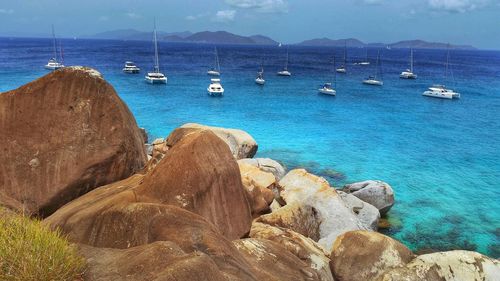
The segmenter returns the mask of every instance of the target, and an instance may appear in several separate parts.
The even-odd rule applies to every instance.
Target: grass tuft
[[[25,216],[14,214],[0,214],[0,280],[12,281],[31,280],[43,281],[54,280],[80,280],[82,275],[85,263],[83,258],[78,255],[75,248],[63,237],[59,231],[52,231],[49,229],[38,220],[31,219]]]

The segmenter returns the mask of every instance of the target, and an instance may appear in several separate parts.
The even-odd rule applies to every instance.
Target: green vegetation
[[[51,281],[60,280],[79,280],[83,271],[84,265],[84,260],[77,253],[75,248],[66,241],[58,231],[51,231],[38,220],[34,220],[24,216],[13,214],[3,214],[0,206],[0,280],[12,281],[29,280]]]

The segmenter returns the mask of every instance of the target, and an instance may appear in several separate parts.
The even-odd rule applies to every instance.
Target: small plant
[[[65,239],[64,239],[59,231],[52,231],[38,220],[35,220],[25,216],[14,214],[0,214],[0,280],[12,281],[31,280],[43,281],[68,280],[74,281],[80,279],[84,268],[84,259],[78,255],[75,248]]]

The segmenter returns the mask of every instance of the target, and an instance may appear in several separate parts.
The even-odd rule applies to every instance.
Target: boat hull
[[[452,99],[456,98],[456,99],[460,98],[460,94],[459,93],[451,92],[433,91],[425,91],[422,95],[424,96],[437,98],[446,99]]]
[[[288,71],[281,71],[276,74],[279,76],[291,76],[291,73]]]
[[[410,73],[402,73],[401,75],[400,73],[400,78],[403,79],[417,79],[417,75]]]
[[[146,82],[150,84],[167,84],[167,80],[166,76],[165,78],[155,78],[147,77],[146,75],[145,80]]]
[[[216,97],[222,97],[224,93],[224,90],[223,89],[219,91],[210,90],[208,87],[207,91],[209,96]]]
[[[383,84],[383,82],[381,81],[375,80],[371,80],[371,79],[369,80],[363,80],[363,84],[370,85],[378,86],[382,86]]]
[[[214,76],[220,76],[220,73],[217,71],[207,71],[207,75]]]
[[[328,89],[320,88],[322,89],[318,89],[318,92],[325,95],[329,95],[334,96],[336,95],[336,91],[333,89]]]
[[[64,65],[45,65],[44,68],[48,70],[56,70],[64,67]]]
[[[335,70],[337,71],[335,72],[340,73],[346,73],[346,69],[342,68],[339,68]]]
[[[136,74],[140,73],[140,69],[125,69],[125,67],[122,71],[125,73],[130,74]]]
[[[259,85],[264,85],[265,84],[265,80],[263,79],[255,79],[255,83]]]

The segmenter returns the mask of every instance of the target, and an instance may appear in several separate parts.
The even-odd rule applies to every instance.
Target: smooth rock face
[[[336,280],[341,281],[358,281],[375,280],[386,271],[395,268],[404,266],[414,258],[413,254],[406,246],[391,238],[376,232],[366,231],[351,231],[345,233],[337,238],[333,247],[330,266]]]
[[[241,163],[238,162],[243,184],[247,193],[247,197],[249,201],[252,211],[252,216],[255,217],[259,216],[259,215],[269,211],[269,206],[274,199],[274,194],[272,190],[277,183],[275,178],[273,174],[266,172],[262,171],[258,168],[254,166]]]
[[[142,168],[146,162],[143,137],[132,114],[110,85],[95,70],[81,67],[68,67],[51,73],[19,88],[0,95],[0,192],[3,204],[16,208],[21,205],[25,211],[43,216],[49,215],[61,206],[75,198],[99,186],[126,178]]]
[[[246,158],[238,160],[238,164],[242,163],[254,166],[265,172],[269,172],[273,174],[277,180],[279,180],[285,176],[286,172],[285,168],[279,163],[276,161],[272,159],[268,158]]]
[[[319,238],[318,243],[327,251],[331,251],[335,239],[340,235],[348,231],[355,230],[365,230],[369,229],[346,204],[334,188],[330,187],[327,181],[322,178],[309,173],[302,169],[297,169],[289,172],[279,183],[282,189],[281,194],[282,198],[289,204],[297,203],[306,206],[312,207],[316,213],[317,220],[319,224]],[[284,207],[277,210],[281,211]]]
[[[178,246],[173,242],[160,241],[149,244],[127,249],[96,248],[84,245],[79,245],[78,252],[86,258],[87,266],[83,276],[84,280],[98,281],[119,280],[137,281],[150,280],[158,281],[183,280],[187,281],[194,280],[206,280],[223,281],[227,280],[219,270],[216,264],[211,260],[209,256],[201,252],[196,252],[186,253]]]
[[[97,240],[95,231],[97,219],[110,208],[126,206],[136,202],[166,204],[177,206],[200,215],[215,225],[224,236],[230,239],[235,239],[241,237],[249,232],[251,224],[251,215],[250,210],[241,181],[238,165],[225,144],[219,138],[209,131],[200,131],[185,138],[169,151],[161,162],[152,170],[145,175],[135,175],[123,181],[101,187],[73,201],[60,209],[45,221],[54,227],[60,227],[75,242],[97,245],[89,239]]]
[[[359,199],[353,195],[340,191],[336,191],[341,197],[345,203],[347,207],[351,209],[351,210],[365,226],[367,226],[370,230],[377,231],[379,222],[380,216],[379,210],[375,207]]]
[[[376,207],[380,212],[382,216],[387,213],[394,204],[394,194],[393,190],[390,185],[382,181],[367,180],[369,181],[358,182],[344,186],[343,191],[349,193],[370,204]]]
[[[324,252],[322,248],[315,242],[311,239],[291,230],[284,228],[272,226],[254,221],[250,233],[250,238],[266,239],[275,242],[279,244],[291,253],[296,256],[301,260],[306,262],[312,270],[316,271],[320,280],[329,281],[334,281],[329,265],[330,259],[328,258],[329,254]]]
[[[185,135],[197,130],[208,130],[214,133],[228,145],[233,155],[236,159],[251,158],[256,154],[258,147],[256,142],[253,137],[244,131],[237,129],[231,129],[218,127],[214,127],[193,123],[188,123],[181,126],[181,128],[176,129],[168,138],[167,142],[169,146],[172,146]]]
[[[312,269],[303,261],[284,249],[277,243],[267,240],[262,239],[248,238],[249,239],[236,240],[232,242],[236,247],[256,270],[257,272],[258,280],[271,280],[275,281],[282,280],[321,280],[316,271]]]
[[[475,252],[457,250],[455,251],[441,252],[423,255],[419,256],[409,263],[403,268],[396,269],[389,271],[378,280],[390,281],[403,280],[417,281],[415,280],[427,280],[432,281],[436,280],[455,281],[475,280],[490,281],[496,281],[500,280],[500,262]]]

